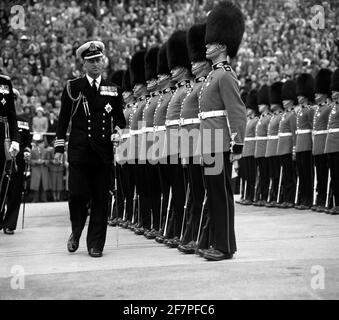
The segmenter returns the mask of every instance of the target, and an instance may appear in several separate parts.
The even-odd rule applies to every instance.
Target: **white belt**
[[[266,136],[258,136],[257,135],[256,140],[266,140],[269,138]]]
[[[331,128],[333,129],[328,129],[328,133],[334,133],[339,132],[339,128]]]
[[[246,142],[247,141],[254,141],[257,139],[254,137],[245,137],[244,141]]]
[[[140,130],[130,130],[130,135],[135,135],[142,134],[142,129],[138,129]]]
[[[292,133],[290,132],[281,132],[277,135],[280,137],[283,137],[292,136]]]
[[[327,134],[328,132],[328,130],[316,130],[318,131],[313,131],[313,133],[311,134],[316,135]]]
[[[121,139],[126,139],[130,137],[130,133],[125,133],[121,135]]]
[[[186,125],[194,124],[198,124],[200,123],[200,119],[198,118],[191,118],[187,119],[181,118],[180,121],[181,126]]]
[[[168,126],[180,125],[180,119],[177,119],[173,120],[166,120],[165,125]]]
[[[273,135],[269,135],[268,138],[269,140],[273,140],[278,139],[278,135],[274,135],[273,137]]]
[[[164,125],[162,126],[155,126],[154,129],[155,132],[164,131],[166,130],[166,126]]]
[[[152,132],[154,131],[154,128],[152,127],[143,127],[142,130],[143,133]]]
[[[297,129],[296,132],[296,134],[302,134],[311,133],[312,131],[312,129]]]
[[[204,119],[215,117],[226,116],[227,114],[226,110],[213,110],[215,111],[200,112],[198,115],[199,118],[203,120]]]

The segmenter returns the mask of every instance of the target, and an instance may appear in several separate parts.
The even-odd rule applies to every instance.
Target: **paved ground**
[[[66,249],[66,243],[70,230],[66,203],[47,203],[45,204],[29,204],[26,208],[25,229],[21,230],[21,216],[19,228],[14,236],[0,234],[0,299],[197,299],[339,299],[339,216],[333,216],[320,213],[238,206],[236,208],[236,227],[238,251],[233,261],[209,262],[194,255],[187,256],[141,236],[137,236],[127,230],[112,228],[108,229],[107,243],[103,257],[99,259],[89,258],[86,249],[84,236],[77,254],[69,254]]]

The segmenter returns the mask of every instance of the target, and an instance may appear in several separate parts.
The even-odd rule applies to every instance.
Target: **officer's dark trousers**
[[[257,199],[263,201],[267,201],[268,196],[269,182],[270,181],[269,176],[269,168],[268,159],[264,157],[258,157],[260,158],[256,158],[257,169],[259,173],[259,180],[257,194],[258,195]]]
[[[271,182],[270,201],[270,202],[277,201],[278,187],[279,183],[280,165],[280,161],[278,156],[271,156],[273,157],[268,157],[269,175]]]
[[[80,238],[83,229],[85,225],[88,213],[87,208],[87,204],[90,200],[91,206],[91,210],[87,236],[87,249],[94,248],[99,250],[103,250],[106,238],[108,205],[109,199],[109,189],[111,181],[111,175],[112,165],[100,163],[101,164],[88,164],[70,163],[69,170],[69,191],[70,195],[69,200],[70,219],[72,224],[72,231],[75,237]]]
[[[334,206],[338,207],[339,205],[339,152],[335,152],[337,153],[329,153],[328,156],[328,162],[331,174],[331,186],[333,193],[335,199]]]
[[[160,217],[161,197],[161,189],[160,182],[157,165],[154,165],[148,162],[146,164],[146,187],[150,190],[148,190],[150,197],[150,201],[152,217],[152,228],[156,230],[159,230]]]
[[[169,195],[170,185],[170,180],[169,175],[170,177],[169,165],[167,164],[159,164],[161,163],[157,164],[156,165],[158,172],[159,179],[161,191],[161,202],[162,202],[160,215],[161,215],[159,219],[160,229],[164,229],[165,225],[167,212]]]
[[[294,205],[296,186],[296,177],[295,166],[293,162],[292,155],[293,154],[286,154],[280,156],[280,164],[282,167],[282,193],[281,202],[293,203]]]
[[[313,189],[313,160],[311,151],[304,151],[302,152],[296,152],[296,156],[297,174],[298,172],[299,182],[298,203],[303,205],[310,206],[312,205]]]
[[[245,199],[248,200],[253,201],[254,199],[255,186],[256,178],[256,166],[254,156],[243,157],[244,167],[244,171],[246,183],[246,192]]]
[[[172,213],[169,220],[169,226],[168,230],[167,235],[170,239],[176,237],[180,238],[181,228],[183,220],[183,217],[186,191],[184,170],[179,158],[178,159],[178,154],[172,157],[168,156],[169,170],[169,177],[170,185],[172,188],[172,198],[171,207],[173,207]]]
[[[206,185],[208,201],[208,211],[210,219],[212,238],[211,246],[215,249],[230,254],[234,253],[236,250],[236,243],[234,225],[234,203],[231,182],[231,177],[232,165],[229,160],[230,155],[229,151],[215,155],[219,159],[215,161],[223,161],[222,169],[220,173],[216,174],[211,174],[209,175],[204,172],[204,176]],[[205,164],[205,167],[214,166]]]
[[[22,198],[22,193],[24,186],[24,172],[22,171],[12,173],[8,191],[7,196],[7,208],[4,219],[3,224],[3,228],[8,228],[12,230],[16,229],[19,212]]]
[[[189,158],[189,163],[187,167],[188,177],[190,188],[190,194],[191,204],[189,210],[189,218],[186,225],[185,231],[182,242],[184,245],[191,241],[196,241],[197,239],[198,232],[201,215],[202,206],[204,198],[205,190],[203,180],[203,169],[201,165],[193,163],[193,157]]]
[[[315,155],[314,158],[314,162],[316,170],[317,186],[316,185],[317,196],[316,205],[324,207],[325,206],[326,198],[327,185],[328,171],[328,162],[327,154],[323,154],[319,155]]]

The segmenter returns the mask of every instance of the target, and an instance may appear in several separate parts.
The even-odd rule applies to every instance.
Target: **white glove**
[[[120,141],[121,139],[121,135],[122,129],[121,129],[117,126],[115,130],[114,129],[114,133],[111,136],[111,141],[114,143],[116,143]]]
[[[10,153],[12,157],[15,157],[18,153],[20,149],[19,143],[15,141],[12,141],[9,149],[9,153]]]

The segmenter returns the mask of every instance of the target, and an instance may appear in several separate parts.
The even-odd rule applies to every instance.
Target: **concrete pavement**
[[[26,208],[25,229],[21,230],[21,216],[16,234],[11,236],[0,233],[0,299],[195,299],[339,299],[339,217],[316,212],[236,206],[236,230],[238,251],[232,261],[209,262],[194,255],[183,255],[176,250],[135,235],[131,231],[109,227],[104,255],[101,259],[95,259],[88,256],[85,241],[86,231],[82,237],[79,250],[74,254],[68,254],[66,244],[70,231],[67,203],[28,204]]]

